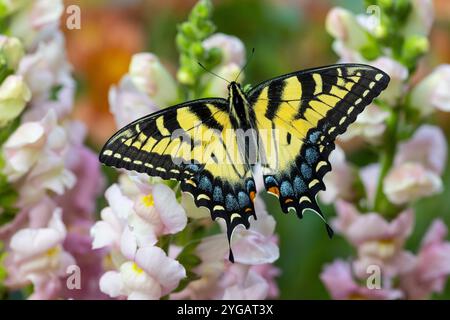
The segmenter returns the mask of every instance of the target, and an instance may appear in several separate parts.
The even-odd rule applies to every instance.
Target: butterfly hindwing
[[[144,173],[154,176],[181,181],[181,189],[193,196],[195,204],[209,209],[213,219],[223,218],[227,225],[229,239],[234,228],[241,223],[248,228],[250,215],[256,218],[253,203],[256,193],[255,185],[250,167],[240,154],[235,131],[231,124],[228,112],[228,102],[223,99],[200,99],[165,109],[137,120],[118,131],[105,145],[100,154],[100,161],[108,165]]]
[[[334,148],[334,141],[338,134],[342,134],[371,101],[379,95],[389,82],[388,75],[377,69],[366,65],[350,64],[342,64],[292,73],[262,83],[249,92],[249,102],[253,107],[256,117],[256,125],[262,141],[260,148],[266,190],[279,198],[282,210],[287,213],[290,208],[294,209],[301,218],[305,209],[312,209],[323,218],[315,199],[318,191],[326,189],[322,177],[332,169],[327,157]]]

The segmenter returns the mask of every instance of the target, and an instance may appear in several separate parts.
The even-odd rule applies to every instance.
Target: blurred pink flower
[[[372,265],[379,265],[384,275],[393,276],[410,268],[411,254],[403,250],[404,243],[412,231],[414,222],[414,214],[412,209],[408,209],[399,214],[395,219],[390,222],[386,221],[383,217],[376,213],[370,213],[360,214],[353,205],[345,201],[339,200],[336,205],[338,217],[333,221],[336,231],[343,235],[349,242],[357,248],[358,258],[354,266],[356,274],[363,278],[366,274],[367,266]]]
[[[98,284],[103,271],[103,260],[105,256],[104,250],[92,250],[92,240],[89,234],[89,230],[93,223],[93,221],[85,219],[83,220],[73,221],[70,225],[67,235],[64,242],[64,249],[71,254],[74,258],[78,267],[80,268],[81,274],[80,282],[81,288],[70,289],[67,285],[63,287],[62,294],[64,298],[92,300],[93,299],[104,299],[108,297],[101,292]]]
[[[441,129],[437,127],[429,125],[422,125],[415,133],[411,139],[399,145],[397,153],[394,162],[394,166],[385,178],[383,186],[383,190],[390,201],[395,204],[402,204],[414,201],[422,197],[429,196],[437,193],[442,190],[442,182],[440,177],[445,167],[447,155],[447,144],[443,133]]]
[[[412,107],[419,111],[420,115],[428,116],[436,109],[447,112],[450,112],[450,64],[442,64],[433,70],[433,72],[426,77],[414,87],[411,93],[410,100],[409,100]]]
[[[103,178],[101,173],[97,155],[85,146],[81,145],[72,148],[71,152],[74,161],[69,168],[76,175],[76,183],[73,188],[69,190],[63,195],[57,198],[58,205],[63,208],[64,212],[70,213],[63,217],[65,221],[70,223],[71,220],[79,218],[90,218],[94,212],[96,198],[99,194],[103,185]]]
[[[214,48],[220,48],[222,55],[221,65],[227,65],[231,63],[235,64],[239,66],[243,66],[245,59],[245,46],[239,38],[221,33],[216,33],[211,36],[203,41],[203,47],[208,50]]]
[[[32,94],[31,106],[27,110],[24,115],[24,121],[35,121],[39,120],[45,116],[49,109],[53,109],[56,113],[58,120],[68,115],[72,109],[74,100],[75,82],[70,74],[71,67],[66,58],[65,44],[64,35],[60,32],[55,32],[48,41],[39,43],[37,50],[24,56],[19,65],[18,74],[22,76],[30,89]],[[51,95],[53,89],[59,86],[60,87],[55,96]]]
[[[140,53],[133,55],[132,60],[129,67],[129,71],[128,75],[131,81],[139,91],[146,93],[153,102],[160,108],[169,106],[177,100],[177,87],[174,78],[162,64],[156,55],[149,53]]]
[[[65,166],[64,159],[58,157],[53,154],[49,154],[49,156],[40,158],[36,164],[35,168],[29,173],[21,186],[19,205],[25,205],[37,201],[47,193],[45,192],[52,192],[57,195],[62,195],[67,190],[73,188],[76,182],[76,176],[69,170]]]
[[[426,299],[431,294],[435,292],[442,292],[445,286],[447,279],[450,274],[450,242],[444,242],[447,232],[447,228],[445,224],[442,220],[438,219],[432,223],[423,239],[420,250],[413,264],[413,269],[400,277],[400,286],[405,292],[407,299]]]
[[[408,78],[409,73],[407,68],[400,63],[393,59],[389,57],[385,56],[381,56],[375,60],[370,62],[370,64],[382,70],[388,74],[390,78],[389,85],[380,95],[379,99],[380,99],[392,106],[395,106],[399,99],[405,94],[406,86],[405,82]]]
[[[236,264],[230,264],[220,281],[220,286],[225,288],[223,294],[219,299],[228,300],[263,300],[269,295],[269,284],[259,273],[253,272],[248,265]]]
[[[422,164],[424,167],[433,171],[437,174],[442,174],[446,166],[447,154],[447,143],[442,129],[436,126],[428,125],[421,125],[416,131],[411,139],[400,144],[395,159],[395,165],[399,165],[408,162],[414,162]]]
[[[46,147],[59,150],[64,147],[64,133],[61,128],[57,126],[55,113],[50,111],[42,120],[34,122],[27,122],[20,125],[8,139],[3,146],[5,162],[5,166],[3,170],[9,181],[16,181],[28,172],[31,168],[40,158]],[[63,140],[62,142],[57,140]]]
[[[337,145],[336,148],[331,154],[329,160],[332,167],[332,171],[326,174],[323,180],[326,187],[326,191],[321,191],[319,194],[320,199],[325,203],[329,204],[333,202],[339,198],[347,199],[351,199],[353,195],[354,174],[350,165],[346,162],[345,155],[344,151]]]
[[[383,191],[391,202],[399,205],[408,203],[424,197],[433,195],[442,191],[443,187],[441,177],[434,172],[417,163],[410,162],[401,164],[393,168],[384,179],[383,184]]]
[[[255,273],[261,276],[265,280],[269,287],[266,298],[279,298],[279,290],[276,278],[280,276],[281,270],[272,264],[266,263],[267,264],[255,265],[251,266],[248,273]]]
[[[182,265],[167,256],[163,250],[157,247],[145,247],[137,250],[134,261],[126,261],[120,267],[120,271],[110,271],[104,274],[100,280],[100,290],[112,297],[119,297],[124,296],[131,300],[136,300],[159,299],[163,296],[168,294],[178,286],[180,280],[186,277],[186,272]]]
[[[29,298],[49,299],[56,298],[60,287],[59,280],[66,275],[66,268],[70,265],[76,264],[74,258],[63,249],[62,245],[66,235],[66,230],[61,218],[61,209],[54,210],[53,216],[46,227],[42,228],[27,228],[19,230],[11,239],[9,246],[11,251],[6,260],[6,265],[8,272],[8,277],[4,284],[10,287],[21,287],[31,282],[34,286],[34,294]]]
[[[55,33],[59,31],[60,18],[64,11],[64,4],[62,0],[37,0],[28,2],[19,1],[15,5],[16,8],[21,8],[16,13],[13,20],[11,21],[10,30],[11,34],[21,39],[25,44],[27,48],[32,48],[42,41],[45,41]]]
[[[368,35],[365,29],[351,12],[341,7],[333,7],[328,13],[326,20],[326,30],[336,39],[333,46],[345,47],[352,51],[356,51],[368,44]]]
[[[373,163],[361,168],[360,172],[359,172],[362,183],[363,183],[369,207],[372,207],[374,203],[377,185],[378,180],[380,172],[380,167],[379,163]]]
[[[354,279],[352,275],[352,269],[350,263],[341,260],[337,260],[332,263],[325,266],[320,276],[322,281],[333,299],[339,300],[354,299],[359,300],[363,299],[374,300],[379,300],[398,299],[402,298],[402,292],[394,289],[370,289],[359,284]]]
[[[158,110],[155,102],[145,93],[137,89],[131,80],[129,76],[124,76],[116,88],[116,86],[111,87],[108,98],[111,112],[114,116],[118,128],[121,128],[135,120]]]

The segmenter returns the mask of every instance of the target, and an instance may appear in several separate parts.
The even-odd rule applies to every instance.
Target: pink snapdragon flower
[[[75,86],[75,82],[71,75],[71,67],[66,58],[65,41],[62,32],[59,31],[54,33],[48,41],[39,43],[37,50],[24,56],[19,65],[18,72],[24,79],[31,91],[32,95],[30,106],[25,113],[23,117],[23,121],[37,121],[44,117],[49,109],[54,109],[58,119],[62,119],[72,111],[74,100]],[[56,87],[60,88],[52,94]]]
[[[105,299],[108,297],[101,292],[98,284],[101,276],[104,272],[103,263],[105,256],[105,250],[92,250],[92,239],[89,234],[89,231],[93,223],[93,221],[89,219],[80,219],[76,221],[71,221],[66,238],[63,245],[65,250],[71,254],[75,259],[81,273],[80,282],[80,287],[73,288],[68,286],[63,286],[61,295],[65,298],[90,300]]]
[[[66,270],[69,265],[75,264],[74,258],[68,253],[64,249],[62,245],[66,236],[66,229],[61,219],[61,209],[57,208],[47,226],[42,228],[25,228],[20,230],[12,236],[9,246],[11,251],[6,261],[6,265],[8,270],[8,278],[5,284],[10,287],[21,287],[29,283],[34,284],[34,292],[29,299],[49,299],[57,297],[61,288],[61,280],[66,274]]]
[[[426,77],[412,89],[410,102],[412,107],[419,111],[420,115],[426,116],[430,115],[433,111],[438,110],[446,112],[450,111],[450,64],[443,64],[434,69],[433,72]]]
[[[389,276],[393,276],[408,270],[412,257],[410,253],[403,250],[404,243],[411,233],[414,222],[414,214],[412,209],[407,209],[390,222],[386,221],[383,217],[376,213],[370,213],[360,214],[354,206],[347,202],[341,200],[336,203],[336,208],[338,216],[333,222],[336,231],[343,235],[349,242],[357,248],[358,258],[354,264],[355,272],[359,277],[364,278],[367,274],[367,267],[370,265],[379,265],[384,275]]]
[[[100,280],[100,289],[111,297],[128,297],[128,299],[158,299],[171,292],[186,275],[184,269],[175,259],[168,257],[164,251],[154,246],[160,236],[177,233],[184,229],[188,220],[184,210],[178,202],[173,191],[164,184],[150,185],[136,180],[127,179],[121,179],[121,184],[115,184],[108,188],[105,195],[110,205],[101,211],[102,220],[98,221],[91,229],[91,234],[93,238],[93,249],[108,247],[113,269],[118,270],[105,273]],[[162,270],[162,264],[167,270]]]
[[[401,144],[394,161],[394,166],[385,178],[383,185],[383,190],[390,201],[395,204],[404,204],[418,199],[422,197],[428,196],[441,192],[443,187],[440,176],[445,166],[447,154],[447,147],[444,135],[438,127],[427,125],[422,125],[410,140]]]
[[[388,288],[375,289],[377,288],[370,289],[366,286],[361,285],[353,278],[351,264],[342,260],[337,260],[332,263],[325,266],[320,276],[321,279],[333,299],[342,300],[352,299],[359,300],[363,299],[374,300],[383,300],[398,299],[402,298],[402,291]]]
[[[118,85],[111,88],[109,92],[109,99],[110,109],[114,116],[117,126],[120,128],[135,120],[172,104],[176,101],[178,94],[175,81],[170,73],[162,64],[156,55],[149,53],[138,53],[133,56],[130,64],[128,73],[123,77]]]
[[[74,155],[72,164],[70,163],[69,167],[76,177],[76,184],[63,195],[55,199],[65,212],[70,212],[70,216],[64,217],[67,222],[81,218],[88,219],[94,213],[95,207],[95,202],[96,198],[99,194],[104,183],[101,173],[97,154],[96,154],[86,147],[82,145],[78,145],[71,149],[71,154]]]
[[[407,299],[425,299],[435,292],[443,292],[445,284],[450,273],[450,242],[444,240],[447,234],[447,228],[443,221],[438,219],[433,221],[422,241],[421,247],[417,256],[414,261],[412,270],[400,277],[400,286],[405,292]]]
[[[167,257],[166,253],[160,248],[152,246],[137,249],[134,261],[127,261],[121,264],[119,271],[110,271],[104,274],[100,280],[100,290],[112,297],[118,297],[125,296],[131,300],[150,300],[159,299],[163,296],[168,294],[178,286],[180,280],[186,276],[185,270],[181,264],[172,258]]]

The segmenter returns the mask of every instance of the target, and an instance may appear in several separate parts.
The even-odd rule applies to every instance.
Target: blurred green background
[[[69,4],[78,4],[82,9],[82,29],[66,31],[68,52],[79,82],[76,116],[89,125],[89,141],[97,149],[115,129],[112,118],[108,110],[107,93],[110,86],[118,82],[121,76],[126,73],[131,55],[142,50],[156,53],[172,72],[176,71],[177,55],[175,44],[176,25],[184,20],[195,1],[189,0],[151,1],[65,1]],[[279,0],[218,0],[213,2],[215,6],[214,17],[218,32],[235,35],[243,41],[248,51],[255,48],[253,60],[246,70],[246,82],[254,84],[271,77],[305,68],[335,63],[338,58],[331,49],[332,38],[326,33],[324,23],[326,15],[331,7],[338,5],[357,13],[365,13],[363,1],[343,0]],[[331,240],[327,237],[322,221],[312,214],[307,214],[302,222],[294,215],[284,215],[279,208],[278,201],[264,195],[270,212],[277,219],[277,232],[280,238],[280,259],[276,262],[282,272],[278,282],[282,299],[325,299],[330,298],[318,277],[324,265],[338,257],[347,258],[354,254],[351,247],[339,236]],[[425,58],[419,72],[425,73],[438,64],[450,62],[450,0],[435,1],[436,21],[431,34],[431,51]],[[416,206],[416,229],[406,246],[415,252],[427,227],[434,217],[441,217],[450,226],[450,171],[448,166],[444,177],[445,191],[438,196],[421,201]],[[360,165],[373,162],[373,157],[364,152],[349,152],[349,157]],[[450,118],[443,114],[437,118],[450,138]],[[328,217],[335,215],[333,207],[321,205]],[[448,283],[445,293],[434,297],[439,299],[450,298],[450,287]]]

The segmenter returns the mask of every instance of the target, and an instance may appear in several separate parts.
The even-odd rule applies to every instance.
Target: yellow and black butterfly
[[[182,191],[189,193],[194,197],[195,205],[209,208],[212,219],[223,218],[226,222],[229,241],[233,230],[239,223],[248,228],[250,216],[256,218],[253,204],[257,192],[251,170],[256,162],[261,163],[265,188],[270,193],[278,197],[283,213],[293,209],[301,219],[304,209],[312,209],[325,221],[316,200],[317,192],[325,189],[322,177],[332,169],[327,157],[334,148],[334,141],[338,134],[342,134],[371,101],[385,89],[390,79],[386,73],[371,66],[359,64],[340,64],[290,73],[264,82],[246,92],[242,90],[239,83],[230,82],[228,99],[216,98],[200,99],[179,104],[141,118],[124,127],[111,137],[100,152],[100,161],[107,165],[180,181]],[[325,223],[330,238],[333,230]],[[230,261],[234,257],[230,249]]]

